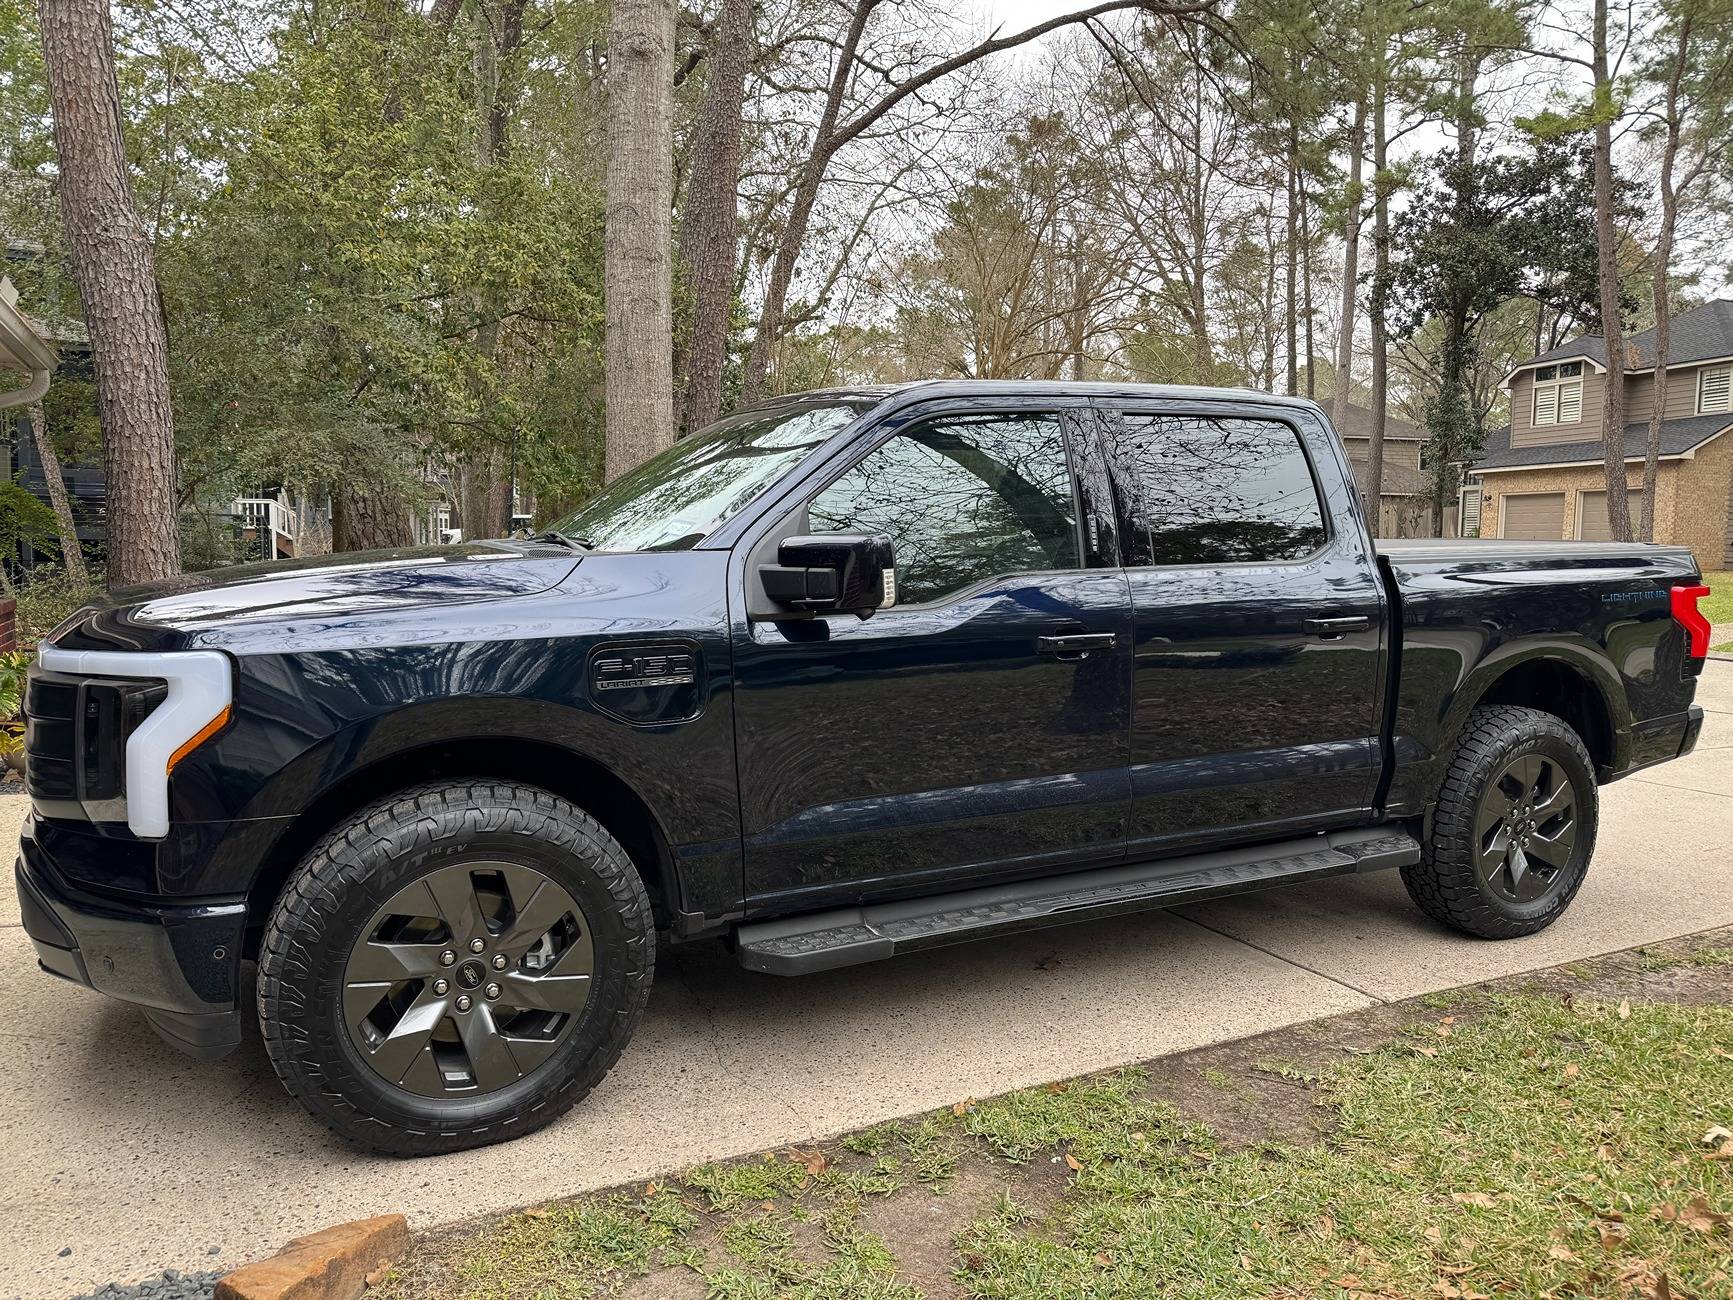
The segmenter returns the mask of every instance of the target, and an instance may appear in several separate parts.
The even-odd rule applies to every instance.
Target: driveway
[[[1709,718],[1694,756],[1606,788],[1599,848],[1589,881],[1565,918],[1538,937],[1500,944],[1465,939],[1428,923],[1410,906],[1396,873],[1342,879],[1185,909],[1075,926],[792,981],[744,973],[716,943],[664,952],[646,1021],[614,1074],[568,1118],[516,1144],[411,1163],[356,1155],[305,1116],[275,1082],[255,1034],[226,1062],[199,1066],[166,1049],[127,1008],[37,973],[6,874],[0,897],[0,987],[11,1000],[0,1026],[0,1209],[9,1228],[0,1244],[0,1294],[47,1298],[168,1268],[215,1268],[272,1251],[288,1238],[341,1219],[400,1209],[420,1228],[705,1161],[825,1136],[894,1116],[1449,987],[1733,923],[1733,662],[1711,662],[1698,695]],[[15,835],[25,802],[0,795],[0,837]]]

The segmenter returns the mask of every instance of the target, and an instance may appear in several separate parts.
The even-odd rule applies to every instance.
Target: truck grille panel
[[[159,680],[77,677],[31,668],[24,699],[26,788],[45,816],[82,816],[91,820],[115,820],[119,801],[124,798],[124,751],[127,737],[166,696],[166,684]]]

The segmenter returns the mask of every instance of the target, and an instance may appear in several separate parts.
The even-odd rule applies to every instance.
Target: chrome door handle
[[[1303,626],[1306,633],[1329,639],[1336,639],[1350,632],[1361,632],[1369,630],[1371,625],[1370,617],[1362,615],[1327,618],[1313,618],[1305,620]]]
[[[1063,657],[1080,656],[1094,650],[1113,649],[1116,644],[1116,634],[1112,632],[1087,632],[1078,633],[1043,635],[1037,637],[1036,646],[1038,653]]]

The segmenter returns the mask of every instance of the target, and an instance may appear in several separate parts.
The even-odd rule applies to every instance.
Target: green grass
[[[1642,969],[1652,971],[1688,966],[1697,967],[1733,966],[1733,947],[1708,946],[1686,951],[1660,952],[1642,950],[1640,964]]]
[[[660,1269],[692,1270],[720,1300],[920,1300],[896,1266],[900,1246],[863,1227],[862,1208],[874,1196],[945,1191],[956,1168],[970,1163],[1004,1182],[1024,1165],[1059,1176],[1063,1192],[1042,1210],[999,1196],[938,1250],[954,1252],[954,1279],[968,1295],[1003,1300],[1154,1300],[1158,1297],[1520,1296],[1733,1295],[1733,1158],[1716,1158],[1703,1136],[1733,1125],[1733,1008],[1484,995],[1462,1004],[1448,1038],[1418,1024],[1387,1046],[1305,1072],[1278,1060],[1249,1066],[1316,1087],[1338,1122],[1330,1137],[1315,1144],[1234,1148],[1148,1093],[1146,1076],[1135,1068],[1017,1092],[852,1135],[827,1159],[803,1151],[703,1166],[636,1197],[613,1194],[513,1216],[479,1234],[438,1287],[415,1296],[564,1300],[609,1293],[632,1277]],[[1733,952],[1706,947],[1668,961],[1724,965]]]
[[[1712,624],[1733,623],[1733,571],[1722,570],[1705,573],[1702,581],[1711,588],[1710,596],[1701,600],[1698,608]]]
[[[1506,1290],[1523,1295],[1625,1294],[1607,1287],[1607,1272],[1669,1278],[1675,1294],[1728,1295],[1726,1263],[1733,1235],[1691,1209],[1699,1196],[1715,1211],[1733,1210],[1733,1162],[1706,1160],[1697,1138],[1733,1110],[1733,1061],[1714,1048],[1733,1041],[1733,1009],[1666,1006],[1568,1009],[1553,999],[1495,999],[1489,1013],[1428,1044],[1436,1056],[1391,1049],[1342,1062],[1326,1083],[1341,1117],[1332,1140],[1305,1148],[1233,1152],[1202,1161],[1191,1143],[1136,1141],[1172,1119],[1159,1104],[1127,1098],[1091,1105],[1097,1094],[1033,1095],[1021,1120],[1028,1132],[1088,1131],[1091,1149],[1069,1198],[1041,1225],[994,1216],[976,1224],[959,1244],[966,1263],[960,1275],[971,1295],[1023,1300],[1059,1295],[1076,1298],[1339,1294],[1344,1289],[1414,1296]]]

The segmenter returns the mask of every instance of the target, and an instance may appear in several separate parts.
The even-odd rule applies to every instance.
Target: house
[[[1602,429],[1606,354],[1603,338],[1584,335],[1525,362],[1506,378],[1512,422],[1491,436],[1464,484],[1462,504],[1465,533],[1476,518],[1484,537],[1597,540],[1609,537]],[[1733,439],[1722,436],[1733,428],[1733,300],[1716,300],[1681,315],[1672,322],[1654,513],[1654,539],[1690,547],[1704,569],[1733,564]],[[1624,452],[1633,526],[1640,519],[1644,457],[1654,402],[1656,353],[1653,329],[1627,339]]]
[[[1431,508],[1421,464],[1421,451],[1428,437],[1425,430],[1387,413],[1384,440],[1380,509],[1373,531],[1381,537],[1415,537],[1431,535]],[[1372,413],[1369,408],[1349,403],[1337,430],[1345,445],[1362,496],[1369,494],[1368,469]]]

